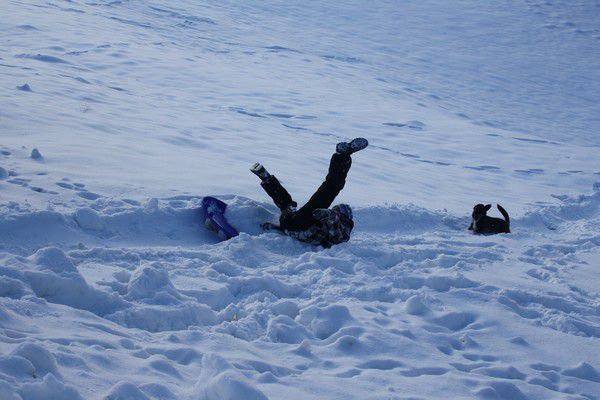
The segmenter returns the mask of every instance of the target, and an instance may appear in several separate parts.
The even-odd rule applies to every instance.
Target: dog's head
[[[491,204],[486,205],[480,204],[478,204],[474,206],[472,214],[472,218],[476,221],[477,221],[483,217],[486,216],[487,211],[491,208]]]

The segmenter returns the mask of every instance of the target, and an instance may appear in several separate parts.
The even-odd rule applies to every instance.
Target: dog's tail
[[[510,233],[510,220],[509,216],[507,212],[501,205],[497,204],[497,207],[499,211],[503,216],[507,224],[507,233]]]

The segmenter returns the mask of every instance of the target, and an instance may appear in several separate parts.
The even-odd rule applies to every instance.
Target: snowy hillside
[[[0,400],[147,399],[600,399],[600,160],[600,4],[593,1],[426,1],[317,2],[165,0],[5,0],[0,3],[0,239]],[[261,233],[259,223],[276,218],[276,210],[247,168],[258,160],[279,177],[300,204],[309,197],[323,178],[336,141],[364,135],[372,145],[356,155],[340,201],[355,206],[355,229],[351,242],[325,250],[273,233]],[[512,235],[478,237],[466,231],[472,206],[477,202],[500,203],[510,212]],[[222,244],[202,226],[199,205],[204,195],[215,195],[231,204],[226,215],[243,234]]]

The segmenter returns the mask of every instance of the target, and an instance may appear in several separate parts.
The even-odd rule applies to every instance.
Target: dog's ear
[[[490,210],[491,206],[491,204],[486,204],[488,205],[485,205],[484,209],[486,212]]]

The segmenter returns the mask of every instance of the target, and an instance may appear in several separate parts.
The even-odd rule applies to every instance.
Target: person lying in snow
[[[333,245],[348,241],[354,225],[352,213],[352,209],[347,204],[340,204],[329,209],[335,198],[344,187],[347,174],[351,166],[351,154],[367,147],[369,142],[363,138],[357,138],[349,142],[337,143],[336,152],[332,155],[326,179],[304,206],[296,210],[297,204],[276,177],[272,175],[259,163],[253,164],[251,171],[261,179],[261,186],[272,199],[281,212],[278,225],[270,223],[266,223],[262,225],[264,229],[277,229],[301,241],[322,246],[328,248]]]

